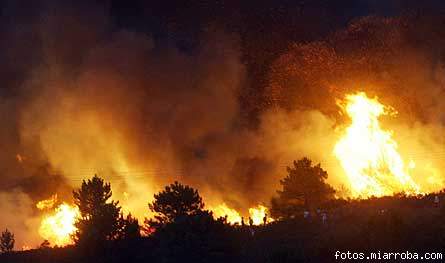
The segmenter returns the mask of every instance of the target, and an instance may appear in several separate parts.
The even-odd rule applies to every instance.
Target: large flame
[[[269,223],[274,221],[274,219],[270,217],[267,213],[268,211],[266,207],[262,205],[258,205],[257,207],[249,208],[249,213],[250,217],[252,220],[254,225],[259,225],[265,223]]]
[[[228,223],[233,224],[241,224],[243,219],[239,212],[234,209],[229,207],[224,203],[223,203],[211,209],[215,218],[225,217]],[[274,222],[274,219],[269,216],[267,207],[261,205],[257,205],[259,206],[249,208],[249,221],[251,220],[253,225],[259,225],[264,224],[264,219],[266,219],[266,223]],[[250,222],[244,222],[248,224]]]
[[[371,99],[363,92],[347,95],[345,101],[339,104],[352,120],[350,126],[346,128],[343,135],[335,146],[334,153],[340,162],[349,180],[353,195],[362,197],[390,195],[398,192],[415,193],[419,193],[419,186],[413,181],[408,172],[408,168],[398,151],[398,147],[397,143],[393,138],[393,133],[382,129],[379,122],[379,117],[389,113],[389,108],[384,106],[375,98]],[[415,165],[412,160],[409,165],[411,167]]]
[[[215,218],[226,217],[227,222],[231,224],[241,224],[242,218],[241,216],[236,210],[229,207],[224,203],[223,203],[219,205],[212,209],[211,209]]]
[[[76,206],[72,206],[65,203],[63,203],[55,209],[54,214],[48,215],[42,219],[41,224],[39,229],[39,233],[43,238],[47,240],[52,244],[59,246],[65,246],[73,243],[71,237],[77,229],[75,226],[75,222],[80,214],[78,209]]]

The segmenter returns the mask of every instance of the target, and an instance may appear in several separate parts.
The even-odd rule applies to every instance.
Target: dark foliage
[[[233,262],[237,250],[235,245],[236,240],[231,239],[233,230],[229,225],[225,224],[220,220],[214,220],[212,214],[206,211],[201,211],[189,216],[185,216],[178,219],[173,223],[168,224],[154,233],[153,237],[157,245],[155,251],[155,258],[161,259],[160,262]]]
[[[175,183],[165,187],[165,189],[159,193],[154,195],[154,202],[149,204],[149,207],[152,212],[156,213],[153,220],[147,220],[146,224],[150,227],[158,228],[167,224],[171,223],[184,216],[192,216],[201,213],[204,206],[202,199],[199,194],[198,191],[189,186],[174,182]]]
[[[51,245],[49,241],[45,239],[40,245],[39,248],[42,249],[49,249]]]
[[[109,201],[112,195],[111,187],[109,183],[106,183],[96,175],[87,181],[84,180],[79,190],[73,192],[74,202],[79,208],[82,217],[75,223],[78,230],[75,234],[74,238],[77,244],[84,244],[89,246],[102,244],[104,241],[116,239],[120,230],[120,220],[119,222],[120,208],[117,201]]]
[[[335,190],[325,182],[328,176],[327,172],[322,169],[319,164],[312,166],[312,162],[308,158],[304,158],[294,162],[292,167],[287,167],[288,174],[280,183],[283,187],[281,191],[278,191],[278,197],[272,199],[272,205],[271,212],[273,217],[278,218],[288,218],[293,216],[300,215],[303,209],[312,210],[319,208],[334,198]]]
[[[128,240],[132,239],[136,239],[141,237],[140,230],[140,226],[137,218],[133,217],[130,213],[125,218],[122,213],[119,218],[120,231],[118,235],[119,240],[120,239],[128,239]]]
[[[14,235],[15,234],[11,233],[8,229],[4,229],[6,230],[2,232],[0,238],[0,251],[3,253],[11,252],[13,250],[15,242]]]

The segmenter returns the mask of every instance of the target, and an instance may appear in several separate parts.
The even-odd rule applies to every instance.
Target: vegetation
[[[45,239],[40,245],[39,248],[42,249],[49,249],[51,245],[49,241]]]
[[[4,229],[6,230],[2,232],[0,238],[0,251],[3,253],[11,252],[13,250],[15,242],[14,235],[15,234],[11,233],[8,229]]]
[[[154,202],[149,204],[149,209],[156,214],[153,219],[146,222],[148,225],[156,228],[176,221],[182,217],[197,215],[201,213],[204,206],[204,204],[197,190],[185,185],[183,185],[175,181],[172,185],[166,186],[164,190],[159,193],[154,195]]]
[[[138,219],[129,214],[128,214],[125,218],[121,212],[119,219],[119,239],[128,239],[128,240],[132,239],[136,239],[141,237],[140,230],[141,230],[139,224]]]
[[[74,237],[76,243],[80,244],[84,243],[89,245],[94,244],[100,244],[107,240],[112,240],[118,237],[120,227],[119,215],[120,217],[120,208],[117,201],[109,201],[112,195],[111,187],[109,183],[104,183],[104,180],[95,175],[93,178],[82,182],[81,188],[77,191],[73,191],[74,202],[78,207],[81,215],[80,219],[76,222],[77,231]]]
[[[293,167],[287,169],[288,175],[281,181],[282,189],[272,201],[272,211],[279,216],[276,221],[259,226],[241,225],[230,225],[223,219],[215,219],[210,211],[206,210],[202,199],[196,189],[178,182],[173,183],[154,196],[154,201],[149,204],[149,209],[157,215],[153,220],[147,221],[147,227],[151,228],[147,235],[140,235],[139,221],[131,215],[123,216],[117,202],[110,200],[112,196],[111,185],[97,176],[83,182],[81,188],[74,192],[75,202],[81,212],[81,218],[77,225],[79,229],[75,237],[76,245],[63,248],[51,248],[48,241],[44,241],[38,249],[20,252],[4,253],[0,256],[0,262],[96,262],[304,262],[325,262],[334,260],[335,251],[373,252],[378,251],[403,251],[408,250],[418,253],[438,251],[445,246],[445,239],[442,238],[445,233],[445,206],[435,200],[445,200],[445,192],[423,196],[409,196],[402,194],[389,197],[371,198],[364,200],[343,200],[333,199],[334,190],[324,182],[328,174],[318,165],[313,165],[309,159],[304,158],[293,163]],[[11,252],[14,245],[14,235],[7,230],[1,234],[1,252]],[[303,217],[302,209],[310,209],[311,217]],[[320,212],[313,208],[322,208]]]
[[[272,199],[271,203],[272,205],[271,212],[273,218],[289,218],[301,215],[303,210],[313,210],[320,208],[330,200],[334,199],[335,190],[329,185],[324,182],[328,176],[327,172],[323,170],[319,164],[312,166],[312,162],[308,158],[304,158],[294,162],[292,167],[287,167],[288,174],[280,183],[283,189],[281,191],[277,191],[278,197]]]

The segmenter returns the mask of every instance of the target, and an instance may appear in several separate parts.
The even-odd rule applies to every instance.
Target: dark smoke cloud
[[[380,95],[386,103],[398,109],[402,117],[409,118],[413,121],[422,120],[426,122],[443,122],[445,106],[442,99],[445,95],[443,83],[445,32],[436,26],[445,22],[444,16],[423,16],[416,14],[394,18],[368,17],[355,20],[344,30],[337,31],[325,40],[306,44],[296,44],[289,48],[288,52],[276,60],[270,74],[269,91],[270,101],[288,109],[299,108],[321,109],[326,113],[336,113],[337,109],[335,104],[330,103],[346,92],[361,89],[368,91],[372,95]]]

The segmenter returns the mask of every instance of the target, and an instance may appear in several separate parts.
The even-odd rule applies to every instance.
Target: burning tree
[[[324,182],[328,176],[327,172],[323,170],[319,164],[312,166],[312,161],[307,158],[304,158],[293,163],[294,168],[288,167],[287,168],[288,175],[283,180],[279,180],[284,190],[277,191],[278,197],[272,199],[272,205],[271,212],[273,217],[280,218],[285,218],[293,216],[305,209],[311,210],[319,207],[325,202],[334,198],[335,190],[329,185]]]
[[[196,215],[200,213],[204,207],[204,203],[197,190],[189,186],[174,182],[175,183],[165,187],[165,189],[154,196],[155,201],[149,204],[149,209],[156,214],[153,219],[147,220],[146,222],[149,226],[158,227],[175,221],[181,217],[191,215]]]
[[[82,182],[81,188],[77,191],[73,192],[75,203],[79,208],[80,213],[80,217],[76,223],[77,230],[74,236],[76,243],[90,243],[92,242],[98,244],[106,240],[111,240],[116,238],[119,232],[119,224],[120,208],[117,201],[109,201],[112,195],[111,187],[109,183],[105,183],[104,180],[95,175],[93,178]]]
[[[2,232],[0,238],[0,251],[3,253],[11,252],[13,250],[15,242],[14,234],[12,233],[7,229],[4,229],[6,230]]]

